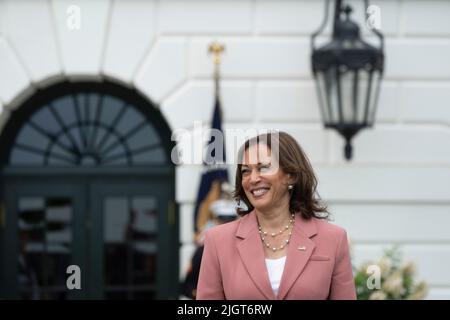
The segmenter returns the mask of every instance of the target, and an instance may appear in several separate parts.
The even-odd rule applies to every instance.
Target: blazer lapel
[[[236,234],[236,236],[243,239],[238,245],[238,251],[241,259],[251,279],[265,297],[272,300],[276,298],[271,287],[265,262],[265,257],[260,237],[258,232],[256,215],[252,212],[241,218],[240,225]]]
[[[279,288],[278,299],[284,299],[288,292],[302,272],[315,248],[315,243],[309,238],[318,233],[313,219],[307,220],[302,219],[297,213],[296,218],[288,249],[285,266]]]

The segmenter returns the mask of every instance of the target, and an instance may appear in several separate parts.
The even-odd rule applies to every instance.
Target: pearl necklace
[[[286,239],[282,245],[277,248],[278,247],[271,246],[271,244],[265,240],[267,236],[268,233],[265,231],[263,231],[260,225],[258,225],[259,231],[260,236],[263,243],[267,248],[271,248],[273,252],[284,249],[290,241],[290,240],[292,233],[292,229],[289,233],[288,239]],[[293,215],[292,213],[290,221],[289,219],[289,224],[279,231],[275,233],[270,234],[273,238],[284,233],[285,231],[289,229],[289,227],[293,226],[294,222],[294,213]]]

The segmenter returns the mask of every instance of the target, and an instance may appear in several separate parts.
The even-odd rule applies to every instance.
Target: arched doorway
[[[108,82],[88,82],[76,83],[64,82],[39,91],[12,114],[0,137],[1,157],[2,218],[1,223],[1,291],[3,298],[49,299],[93,298],[98,299],[158,299],[177,298],[178,270],[178,221],[174,198],[174,167],[169,157],[173,147],[170,130],[160,112],[147,100],[134,90]],[[80,289],[68,289],[67,279],[77,273],[66,273],[70,265],[80,266]],[[71,277],[69,282],[72,286],[77,284],[78,277]]]

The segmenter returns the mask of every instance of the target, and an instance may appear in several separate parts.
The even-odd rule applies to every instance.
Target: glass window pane
[[[105,254],[104,263],[105,297],[116,298],[133,299],[135,291],[148,291],[140,297],[152,297],[151,291],[155,289],[157,274],[157,253],[158,249],[157,242],[157,200],[152,197],[107,197],[104,201],[104,224]]]
[[[46,238],[47,242],[71,242],[72,238],[71,225],[72,221],[73,210],[71,202],[66,199],[49,199],[47,203],[46,217],[47,219],[47,229]]]
[[[159,149],[155,149],[140,153],[134,154],[133,157],[133,163],[138,164],[162,164],[166,162],[166,156],[164,150],[161,148],[157,148]]]
[[[132,209],[134,213],[134,220],[132,226],[133,235],[132,236],[133,242],[132,246],[133,250],[133,283],[138,286],[141,285],[155,285],[157,270],[157,254],[158,248],[157,244],[158,218],[157,199],[153,197],[133,197],[131,201]]]
[[[125,233],[127,225],[129,220],[127,199],[124,197],[120,197],[116,198],[112,197],[105,198],[104,211],[104,237],[106,243],[123,242],[125,241]]]
[[[116,129],[121,135],[125,135],[137,125],[141,123],[144,120],[143,115],[134,109],[130,108],[127,108],[116,127]]]
[[[73,127],[68,131],[67,135],[68,134],[73,142],[79,150],[83,150],[84,148],[84,144],[82,134],[79,127]]]
[[[44,129],[48,132],[55,134],[59,132],[61,132],[62,129],[60,125],[56,120],[54,116],[47,105],[36,112],[31,118],[34,123],[38,125]],[[72,117],[67,117],[68,121]]]
[[[148,125],[146,125],[131,136],[127,142],[130,147],[130,149],[135,150],[136,150],[143,147],[156,145],[160,144],[159,137],[152,126]]]
[[[37,131],[32,127],[30,125],[26,124],[23,128],[18,136],[16,141],[21,144],[35,148],[45,151],[50,143],[49,139],[38,131]]]
[[[123,144],[118,144],[114,146],[116,147],[110,148],[114,145],[113,144],[109,145],[111,146],[107,152],[105,152],[105,161],[106,161],[110,158],[115,158],[113,159],[122,158],[127,158],[126,153],[127,150],[125,149]]]
[[[13,149],[10,159],[11,163],[21,165],[25,164],[40,166],[44,165],[65,166],[94,166],[104,164],[110,166],[120,166],[132,165],[134,156],[134,163],[140,165],[166,163],[167,159],[158,133],[140,110],[124,100],[102,93],[74,92],[62,97],[58,97],[46,104],[32,116],[32,124],[26,123],[19,131],[16,141],[35,150],[24,149],[16,145]],[[125,154],[125,150],[129,151],[131,157]]]
[[[145,197],[134,197],[132,200],[132,207],[135,212],[135,229],[149,234],[157,232],[157,202],[155,198]]]
[[[79,115],[80,115],[80,120],[84,125],[90,118],[91,120],[91,112],[89,109],[89,103],[88,94],[86,93],[82,93],[75,95],[77,103]]]
[[[104,99],[103,107],[103,111],[101,115],[100,122],[108,127],[112,125],[116,117],[117,117],[123,106],[124,102],[114,97],[110,96],[105,96]]]
[[[77,121],[74,108],[74,103],[72,98],[73,97],[69,95],[54,100],[52,104],[54,108],[58,113],[66,127],[69,126],[74,125]],[[39,120],[40,122],[40,119],[36,119]],[[52,121],[55,122],[55,120]]]
[[[62,146],[58,144],[52,144],[51,150],[50,152],[55,154],[60,155],[68,159],[69,160],[76,161],[75,155],[74,154],[70,149],[70,144],[68,145],[63,144],[63,146]]]
[[[136,285],[156,285],[157,263],[157,246],[155,242],[152,243],[148,242],[134,242],[133,245],[133,283]]]
[[[15,164],[18,165],[37,165],[41,166],[44,162],[44,155],[43,153],[41,154],[22,149],[18,147],[14,147],[11,154],[10,162]]]
[[[102,143],[104,148],[106,141],[108,138],[110,133],[103,127],[97,127],[97,130],[92,132],[96,132],[92,134],[92,140],[90,143],[92,144],[94,152],[101,153],[100,146]]]
[[[71,264],[71,250],[72,232],[71,223],[73,216],[73,207],[71,199],[58,197],[21,197],[18,202],[18,236],[19,240],[18,257],[18,274],[17,279],[19,292],[22,299],[65,299],[68,292],[66,286],[66,267]]]
[[[100,141],[101,145],[100,144],[98,145],[99,149],[98,151],[101,153],[104,158],[106,158],[110,156],[111,152],[111,147],[117,143],[118,142],[118,138],[115,134],[108,132],[106,136],[103,141]],[[119,145],[120,146],[121,146],[120,142]]]
[[[126,240],[128,231],[128,227],[131,219],[130,214],[128,211],[128,201],[126,197],[107,197],[104,201],[103,211],[104,239],[104,275],[105,287],[112,285],[124,284],[127,283],[127,273],[129,273],[129,263],[131,262],[130,253]]]

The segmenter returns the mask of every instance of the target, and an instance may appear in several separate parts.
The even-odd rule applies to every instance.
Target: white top
[[[278,294],[279,287],[285,264],[286,259],[286,255],[284,257],[276,259],[265,259],[270,282],[275,296],[279,295]]]

